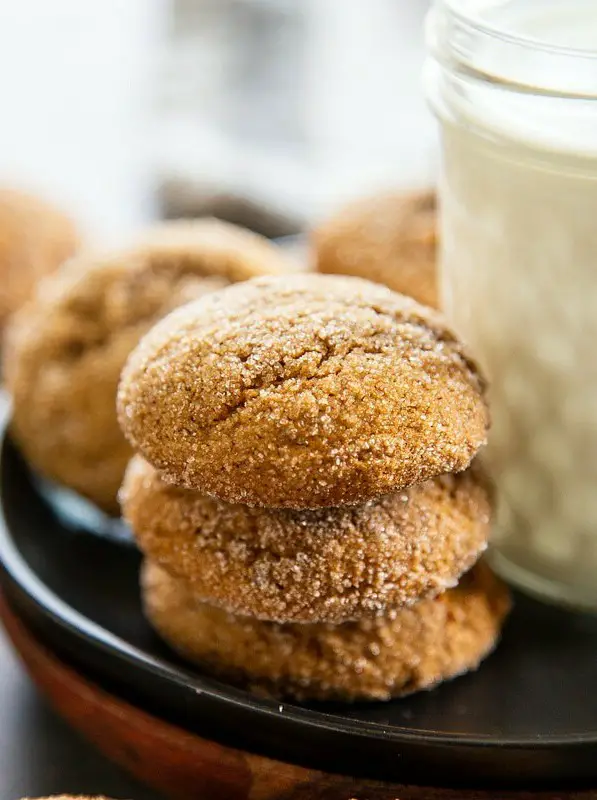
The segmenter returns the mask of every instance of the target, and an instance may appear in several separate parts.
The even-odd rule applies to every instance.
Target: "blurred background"
[[[0,11],[1,182],[38,192],[75,214],[88,235],[103,242],[119,238],[153,218],[212,213],[272,235],[292,234],[353,197],[390,187],[427,185],[435,176],[436,153],[434,125],[423,98],[420,75],[423,58],[423,18],[430,0],[105,0],[93,2],[77,0],[1,0]]]

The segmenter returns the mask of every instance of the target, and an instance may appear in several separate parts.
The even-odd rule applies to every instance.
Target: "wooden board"
[[[15,648],[34,682],[57,711],[102,752],[138,778],[169,797],[184,800],[361,800],[518,800],[597,800],[597,790],[522,792],[460,790],[378,783],[315,771],[229,748],[194,735],[158,719],[112,695],[65,664],[36,639],[0,597],[0,618]]]

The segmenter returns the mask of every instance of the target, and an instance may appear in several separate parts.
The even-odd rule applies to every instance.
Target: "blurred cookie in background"
[[[428,306],[439,307],[436,267],[437,227],[435,191],[427,190],[405,193],[389,193],[356,201],[341,209],[337,214],[320,224],[312,233],[312,242],[315,252],[316,269],[321,272],[357,276],[385,285],[393,290],[407,295]]]
[[[12,189],[0,188],[0,328],[4,327],[8,317],[30,297],[38,280],[56,269],[78,249],[79,239],[75,224],[68,216],[48,202],[27,193]]]
[[[5,334],[4,378],[13,402],[11,430],[25,457],[39,474],[82,495],[110,514],[118,515],[117,494],[131,451],[116,421],[116,391],[121,371],[128,356],[141,338],[159,319],[174,308],[211,291],[254,276],[284,272],[286,262],[280,249],[256,234],[214,219],[163,223],[150,230],[133,246],[114,252],[96,254],[82,253],[39,284],[32,300],[14,317]]]

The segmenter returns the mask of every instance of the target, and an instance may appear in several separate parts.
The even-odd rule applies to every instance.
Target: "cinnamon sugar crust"
[[[151,623],[168,644],[186,658],[215,675],[260,693],[303,700],[385,700],[435,686],[442,681],[476,668],[494,647],[511,604],[508,588],[481,562],[464,576],[459,585],[434,599],[424,600],[411,607],[380,617],[367,618],[337,626],[326,624],[277,624],[233,615],[199,601],[184,583],[150,561],[146,561],[142,572],[142,590],[146,613]]]
[[[119,420],[131,446],[157,468],[166,480],[234,503],[291,508],[312,508],[361,503],[442,474],[464,470],[485,441],[489,420],[483,380],[472,358],[439,314],[387,289],[357,278],[310,274],[261,278],[219,291],[175,311],[154,328],[132,353],[122,374],[118,397]]]
[[[154,323],[175,307],[240,279],[284,270],[286,261],[278,249],[261,237],[216,220],[165,223],[146,233],[138,244],[117,252],[96,255],[83,253],[40,284],[32,301],[15,317],[7,332],[4,367],[6,384],[13,397],[12,431],[29,462],[42,474],[79,492],[110,513],[118,513],[117,492],[132,451],[119,428],[116,416],[115,401],[120,372],[130,352]]]
[[[138,544],[147,557],[187,583],[196,598],[234,613],[277,622],[339,622],[385,613],[391,608],[412,604],[423,597],[435,595],[456,584],[460,575],[472,566],[486,546],[490,525],[490,501],[477,470],[437,478],[359,506],[313,510],[265,509],[230,504],[164,482],[153,468],[137,455],[128,468],[121,496],[124,515],[130,524]]]

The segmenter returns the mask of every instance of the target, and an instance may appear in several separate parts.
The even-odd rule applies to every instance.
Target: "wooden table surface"
[[[50,710],[33,686],[17,660],[3,631],[0,628],[0,800],[16,800],[25,796],[34,797],[62,793],[105,794],[113,798],[129,798],[133,800],[158,800],[158,795],[143,787],[97,753]]]
[[[597,800],[597,789],[581,788],[567,790],[543,788],[541,792],[444,788],[429,786],[387,784],[313,770],[227,747],[176,728],[113,695],[64,663],[37,639],[0,595],[0,622],[9,634],[28,672],[56,708],[104,752],[152,785],[181,800],[200,797],[206,800],[344,800],[423,800]],[[1,735],[10,734],[0,744],[4,761],[0,760],[0,799],[7,800],[21,796],[62,792],[105,793],[113,797],[146,798],[157,797],[136,786],[91,752],[46,709],[37,698],[21,707],[11,702],[20,694],[14,689],[23,683],[5,641],[1,640],[0,658],[17,679],[14,687],[3,683],[0,697],[7,697],[0,718],[8,721],[8,727],[0,727]],[[28,686],[21,697],[32,699]]]

